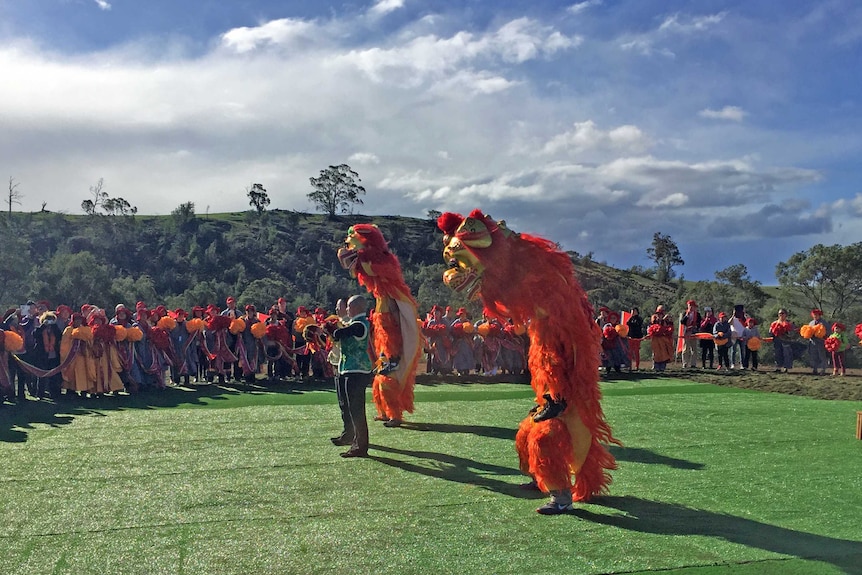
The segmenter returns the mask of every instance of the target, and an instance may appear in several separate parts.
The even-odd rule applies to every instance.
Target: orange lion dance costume
[[[377,226],[369,224],[357,224],[349,228],[345,242],[346,246],[339,249],[338,256],[340,262],[376,299],[375,312],[372,317],[373,348],[380,357],[377,363],[377,371],[372,384],[373,399],[377,410],[377,420],[383,420],[386,427],[398,427],[402,422],[404,412],[412,413],[414,409],[415,374],[420,354],[420,341],[417,317],[417,304],[404,280],[400,264],[396,256],[389,251],[387,243]]]
[[[571,259],[551,242],[535,236],[514,233],[479,210],[475,210],[467,217],[453,213],[442,213],[437,222],[444,235],[444,258],[449,266],[443,277],[444,283],[453,290],[465,292],[472,299],[480,299],[488,314],[504,321],[511,318],[516,327],[526,325],[530,343],[528,365],[537,405],[521,423],[515,439],[522,472],[532,477],[540,490],[551,495],[551,501],[536,510],[544,515],[570,512],[572,501],[585,501],[598,494],[606,493],[611,480],[609,470],[617,469],[615,459],[603,444],[620,442],[613,437],[600,403],[599,371],[601,333],[592,318],[593,309],[575,276]]]

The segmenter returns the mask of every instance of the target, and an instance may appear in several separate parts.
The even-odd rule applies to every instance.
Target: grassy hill
[[[345,216],[332,219],[318,214],[279,210],[201,215],[179,209],[166,216],[140,216],[74,215],[46,212],[5,214],[0,219],[0,302],[8,307],[33,299],[48,299],[52,304],[67,303],[75,307],[88,303],[110,308],[118,302],[132,305],[138,300],[163,303],[173,308],[212,303],[222,304],[229,294],[238,298],[240,304],[252,303],[265,310],[279,297],[286,297],[292,306],[309,305],[331,308],[335,300],[360,289],[337,262],[336,253],[350,225],[361,222],[378,224],[401,262],[406,280],[424,311],[435,303],[469,307],[477,315],[482,309],[448,290],[439,279],[445,268],[442,258],[442,237],[433,220],[395,216]],[[687,297],[704,297],[717,306],[730,305],[747,294],[729,289],[715,290],[712,282],[661,283],[644,275],[598,263],[588,256],[571,253],[578,275],[593,304],[624,310],[637,305],[647,314],[660,302],[678,312]]]

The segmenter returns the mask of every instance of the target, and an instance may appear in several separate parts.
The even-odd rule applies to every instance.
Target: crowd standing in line
[[[192,383],[253,382],[263,368],[269,380],[337,378],[339,369],[329,361],[334,336],[324,326],[339,319],[322,308],[298,307],[295,312],[287,309],[287,301],[281,297],[263,315],[251,303],[240,309],[234,297],[227,297],[224,310],[214,304],[171,310],[160,304],[150,309],[145,302],[137,302],[133,310],[117,303],[110,318],[105,309],[85,304],[78,312],[63,304],[52,310],[45,300],[6,310],[0,323],[0,368],[0,399],[20,400],[26,397],[100,396],[121,391],[133,393]],[[602,305],[595,319],[602,333],[602,371],[640,370],[642,341],[651,341],[652,370],[662,372],[679,355],[683,367],[722,370],[760,370],[759,350],[763,343],[772,342],[777,373],[793,369],[794,345],[803,340],[811,373],[824,376],[831,365],[833,375],[846,375],[846,351],[851,346],[843,322],[827,323],[820,308],[811,310],[809,323],[796,327],[783,307],[762,335],[756,318],[746,313],[743,305],[735,305],[730,315],[705,307],[702,315],[695,300],[688,300],[676,323],[662,304],[645,321],[637,307],[622,315]],[[473,321],[467,309],[434,305],[420,322],[427,373],[442,375],[525,375],[528,350],[526,328],[483,316]]]
[[[499,321],[483,314],[482,318],[472,321],[466,308],[458,308],[451,320],[446,319],[452,310],[434,304],[422,322],[421,331],[424,341],[424,349],[427,355],[426,373],[464,376],[474,372],[486,376],[501,374],[511,374],[518,375],[526,373],[527,336],[525,326],[516,326],[510,322],[504,325]]]
[[[267,378],[274,380],[299,379],[304,381],[334,377],[334,366],[325,359],[331,345],[320,327],[333,319],[323,308],[316,308],[313,313],[302,305],[294,313],[287,309],[287,301],[282,297],[263,315],[252,303],[240,308],[233,296],[227,298],[223,310],[216,305],[196,306],[190,311],[179,308],[171,310],[160,304],[150,309],[144,301],[137,302],[133,311],[120,303],[111,312],[87,303],[76,312],[65,304],[50,310],[48,301],[33,302],[5,310],[0,326],[0,399],[23,400],[28,395],[38,398],[91,397],[124,391],[131,394],[191,383],[236,381],[251,384],[266,365]]]

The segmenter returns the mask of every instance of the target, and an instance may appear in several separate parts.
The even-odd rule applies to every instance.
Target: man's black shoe
[[[539,422],[555,418],[561,414],[567,407],[566,401],[562,398],[555,400],[549,393],[542,396],[546,401],[546,402],[542,409],[533,415],[533,422]]]
[[[346,458],[357,458],[355,457],[363,458],[368,456],[367,451],[356,449],[351,449],[347,451],[340,454],[341,457]]]
[[[337,446],[344,446],[351,445],[354,440],[346,438],[342,436],[337,436],[339,437],[334,437],[330,438],[332,443]]]

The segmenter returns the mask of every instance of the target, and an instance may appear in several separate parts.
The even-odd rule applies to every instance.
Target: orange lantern
[[[624,324],[619,324],[615,326],[615,329],[620,337],[627,337],[629,332],[629,328],[628,325]]]
[[[265,335],[266,329],[266,324],[262,322],[257,322],[251,325],[250,331],[255,339],[261,339]]]
[[[752,337],[748,339],[746,344],[747,348],[751,351],[758,351],[762,345],[762,341],[757,337]]]

